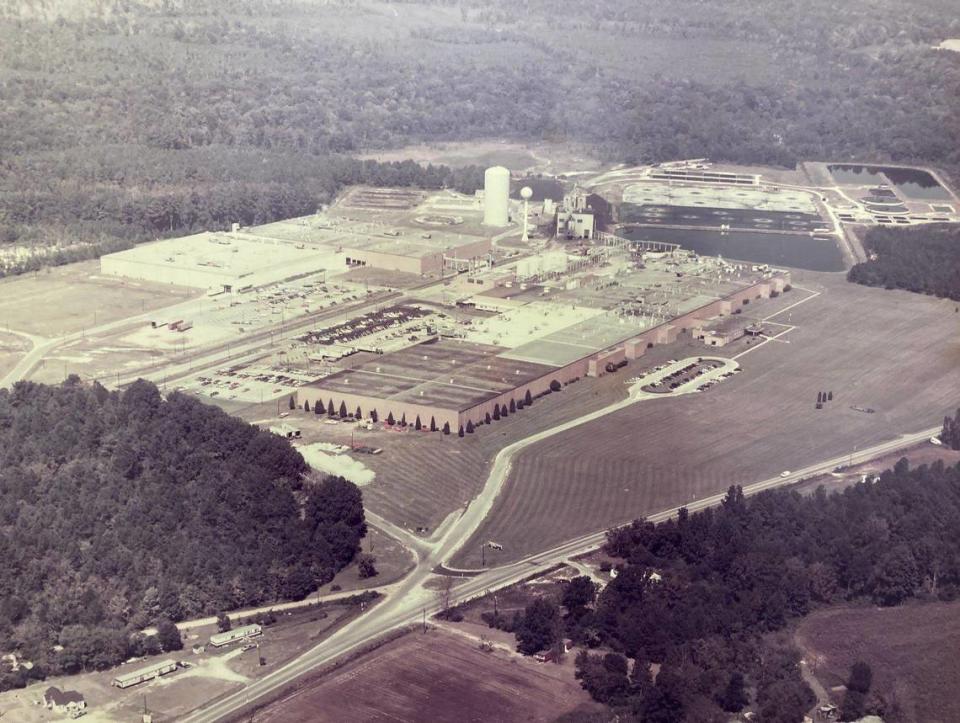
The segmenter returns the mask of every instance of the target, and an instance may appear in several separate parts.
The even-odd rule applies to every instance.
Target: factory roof
[[[324,266],[322,259],[332,259],[334,254],[331,249],[310,247],[267,236],[261,236],[242,230],[236,233],[220,232],[206,232],[138,245],[133,248],[115,253],[108,256],[140,264],[199,270],[216,275],[237,277],[262,271],[266,268],[304,261],[308,261],[318,269]]]
[[[420,404],[461,411],[549,373],[552,366],[504,357],[502,347],[472,343],[460,340],[441,340],[418,345],[372,359],[352,369],[339,372],[309,385],[334,392],[371,396],[413,404]]]

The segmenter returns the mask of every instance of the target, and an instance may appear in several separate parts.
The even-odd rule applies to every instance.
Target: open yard
[[[425,634],[411,633],[270,705],[252,717],[258,723],[299,723],[303,721],[342,723],[377,721],[433,722],[504,721],[550,721],[564,713],[589,703],[589,698],[565,667],[520,660],[502,653],[484,653],[468,639],[434,630]]]
[[[956,692],[960,686],[960,668],[956,663],[956,652],[960,646],[960,602],[915,604],[896,608],[838,608],[819,611],[806,618],[799,626],[796,637],[813,672],[827,689],[843,685],[854,662],[862,659],[871,666],[873,673],[873,689],[896,701],[899,711],[883,716],[888,723],[904,723],[916,721],[927,723],[945,723],[960,720],[960,699]],[[838,705],[842,699],[841,690],[834,698]]]
[[[0,280],[0,325],[5,329],[41,336],[54,337],[90,328],[154,309],[161,308],[198,295],[196,290],[179,287],[140,282],[98,275],[99,261],[91,261],[44,269],[38,272]]]
[[[679,398],[641,402],[607,417],[540,442],[519,455],[505,487],[488,518],[454,563],[463,566],[479,565],[481,541],[494,540],[503,545],[502,560],[519,558],[581,535],[725,490],[730,484],[746,484],[930,426],[960,404],[960,320],[952,303],[918,295],[853,286],[838,275],[810,273],[794,274],[797,285],[821,291],[821,295],[778,315],[774,321],[798,327],[739,358],[744,371],[705,393]],[[830,390],[835,398],[819,411],[814,408],[818,391]],[[850,409],[855,406],[877,410],[871,414]]]

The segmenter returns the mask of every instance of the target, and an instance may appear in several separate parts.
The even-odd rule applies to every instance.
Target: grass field
[[[519,455],[506,486],[487,520],[453,563],[466,566],[479,565],[479,541],[492,539],[504,545],[503,559],[513,559],[547,548],[574,537],[725,490],[731,484],[746,484],[935,424],[960,404],[960,320],[953,303],[911,294],[854,286],[837,274],[794,274],[798,284],[824,293],[777,316],[775,320],[798,328],[739,359],[745,371],[706,393],[639,404],[537,444]],[[832,390],[835,398],[821,411],[813,409],[818,391]],[[851,405],[875,408],[874,415],[853,411]]]
[[[6,375],[31,348],[31,343],[27,338],[10,333],[0,332],[0,377]]]
[[[35,274],[0,279],[0,324],[6,329],[47,337],[55,337],[125,318],[149,310],[164,307],[197,295],[197,290],[98,276],[99,261],[90,261],[45,269]]]
[[[363,590],[387,585],[399,579],[412,569],[415,563],[413,555],[396,539],[368,524],[367,534],[361,542],[362,551],[374,556],[378,574],[371,578],[360,578],[356,562],[341,570],[321,591],[321,595],[332,591],[335,586],[341,591]]]
[[[252,717],[258,723],[298,723],[305,721],[340,723],[376,721],[440,722],[495,721],[548,721],[589,702],[589,697],[566,669],[481,651],[467,639],[437,631],[425,634],[411,633],[276,702]]]
[[[820,611],[802,621],[796,634],[796,639],[819,680],[829,689],[843,684],[853,663],[859,660],[867,662],[873,670],[873,690],[894,696],[900,710],[898,714],[884,716],[887,723],[906,723],[916,721],[927,723],[947,723],[960,720],[960,698],[956,693],[960,685],[960,667],[956,663],[956,652],[960,646],[960,602],[918,604],[894,608],[839,608]],[[834,701],[839,704],[842,697],[841,692]]]

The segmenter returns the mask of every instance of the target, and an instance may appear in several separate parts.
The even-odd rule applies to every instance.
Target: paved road
[[[488,514],[509,473],[513,457],[525,447],[643,400],[666,399],[679,394],[693,394],[703,384],[739,367],[735,361],[716,357],[700,357],[720,362],[720,366],[684,384],[669,394],[657,394],[643,391],[642,387],[655,382],[697,360],[693,358],[677,361],[660,370],[632,380],[626,399],[513,443],[498,453],[483,489],[457,520],[435,542],[415,540],[421,563],[407,578],[393,586],[391,593],[368,614],[354,621],[311,650],[241,690],[200,709],[184,720],[195,722],[223,720],[235,714],[251,702],[276,692],[309,670],[329,663],[341,655],[368,644],[392,630],[417,623],[425,615],[431,615],[442,609],[437,594],[423,585],[433,577],[432,571],[458,551],[470,538]],[[602,544],[604,532],[571,541],[553,550],[501,568],[481,572],[456,588],[453,597],[459,602],[514,583],[533,572],[540,571],[572,555],[587,551]],[[402,539],[411,542],[410,533],[401,529],[392,531]]]
[[[423,587],[433,566],[454,552],[464,538],[452,529],[437,548],[428,553],[416,571],[396,586],[391,594],[368,614],[357,619],[311,650],[237,692],[227,695],[195,712],[183,720],[193,723],[210,723],[231,718],[252,702],[270,696],[312,669],[328,664],[340,656],[370,644],[389,632],[418,623],[424,614],[431,615],[442,609],[436,594]],[[513,584],[532,574],[540,573],[572,557],[594,550],[605,542],[606,529],[567,542],[552,549],[466,579],[454,589],[451,602],[457,604]],[[837,466],[850,463],[857,464],[921,442],[938,433],[939,427],[898,437],[850,455],[844,455],[744,487],[744,493],[748,495],[794,483],[802,479],[830,472]],[[687,510],[695,511],[720,504],[725,494],[718,494],[686,505]],[[680,508],[676,507],[647,517],[649,521],[660,522],[675,516]]]

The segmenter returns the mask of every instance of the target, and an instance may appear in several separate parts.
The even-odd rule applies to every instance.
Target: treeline
[[[120,394],[96,385],[82,385],[74,376],[58,388],[25,382],[0,391],[0,651],[34,662],[33,672],[0,670],[0,686],[24,685],[27,677],[109,667],[133,655],[169,650],[175,645],[170,622],[285,599],[302,599],[353,560],[366,529],[360,491],[344,479],[306,480],[307,464],[285,440],[176,392],[163,399],[154,385],[139,380]],[[145,637],[136,632],[160,621],[160,635]]]
[[[882,286],[888,289],[903,289],[914,292],[934,295],[960,301],[960,229],[954,226],[940,225],[908,229],[879,227],[869,229],[863,242],[871,260],[853,266],[848,273],[848,280],[868,286]]]
[[[612,581],[597,595],[588,578],[572,579],[559,599],[541,598],[510,618],[490,612],[483,614],[488,624],[515,632],[522,653],[555,650],[564,635],[589,650],[578,653],[575,669],[585,689],[623,719],[643,721],[727,721],[730,713],[751,709],[765,723],[799,722],[816,700],[800,675],[800,654],[782,631],[788,623],[820,606],[854,601],[893,606],[911,599],[950,600],[960,594],[960,466],[946,467],[941,462],[911,470],[904,458],[873,483],[862,483],[830,496],[821,488],[808,497],[788,490],[768,491],[746,499],[739,487],[732,487],[719,507],[692,514],[682,509],[677,519],[658,524],[642,521],[609,532],[606,553],[622,560]],[[896,700],[886,691],[864,692],[849,709],[881,715],[896,713]]]

